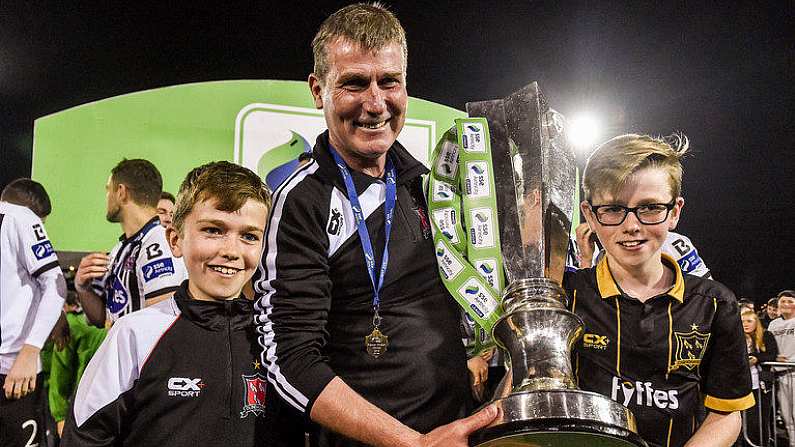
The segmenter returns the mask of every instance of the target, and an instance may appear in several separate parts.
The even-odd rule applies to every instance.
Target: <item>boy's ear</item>
[[[589,201],[583,200],[580,204],[580,209],[582,214],[585,218],[588,224],[591,231],[595,230],[594,229],[594,225],[592,219],[591,211]]]
[[[669,226],[668,230],[673,231],[676,227],[680,218],[681,214],[684,204],[684,200],[682,197],[678,197],[675,202],[674,208],[670,212],[671,215],[669,219]]]
[[[182,240],[179,235],[179,232],[172,226],[174,225],[169,225],[166,230],[166,236],[173,255],[176,257],[182,257],[181,244]]]

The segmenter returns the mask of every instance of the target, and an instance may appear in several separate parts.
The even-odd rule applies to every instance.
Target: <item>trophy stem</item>
[[[506,352],[509,362],[508,369],[491,402],[499,408],[499,416],[490,426],[475,432],[470,438],[470,445],[481,447],[552,446],[577,446],[632,447],[645,446],[644,441],[638,436],[634,417],[628,409],[600,394],[582,391],[577,388],[571,363],[572,348],[583,332],[583,320],[566,309],[566,293],[556,281],[546,278],[530,278],[513,281],[507,288],[503,300],[505,313],[493,327],[493,336],[498,346]]]
[[[547,278],[530,278],[512,282],[507,288],[503,301],[506,313],[494,326],[493,335],[497,345],[507,353],[510,363],[505,379],[510,381],[510,386],[500,387],[497,393],[500,398],[510,393],[529,391],[559,389],[576,389],[570,354],[573,346],[583,333],[583,321],[565,308],[565,293],[555,281]]]

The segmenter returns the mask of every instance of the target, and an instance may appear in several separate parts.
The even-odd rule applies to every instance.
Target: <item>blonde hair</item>
[[[219,210],[229,212],[237,211],[250,199],[264,204],[269,210],[271,205],[271,192],[267,185],[263,183],[259,176],[250,170],[239,165],[225,161],[218,161],[203,165],[190,171],[180,186],[175,205],[173,215],[172,225],[177,232],[182,233],[184,222],[196,204],[206,200],[216,199],[215,207]]]
[[[681,195],[682,172],[682,166],[680,161],[689,148],[689,140],[682,134],[675,134],[665,138],[656,138],[648,135],[626,134],[611,139],[599,146],[588,159],[583,175],[583,189],[585,198],[590,201],[596,191],[607,192],[616,195],[631,175],[640,170],[648,167],[664,169],[669,177],[670,191],[674,199]]]
[[[752,310],[748,309],[741,312],[741,318],[746,315],[753,316],[754,320],[756,324],[754,332],[750,336],[752,338],[754,345],[759,351],[763,352],[767,351],[764,342],[764,330],[762,326],[761,322],[757,314]],[[749,337],[748,333],[745,337]]]
[[[370,51],[378,50],[391,43],[397,43],[402,49],[404,71],[407,64],[407,48],[405,32],[395,15],[378,2],[368,4],[364,3],[351,4],[340,9],[327,18],[321,25],[312,42],[315,75],[323,82],[329,70],[327,52],[328,45],[338,39],[343,38],[359,45],[362,49]]]

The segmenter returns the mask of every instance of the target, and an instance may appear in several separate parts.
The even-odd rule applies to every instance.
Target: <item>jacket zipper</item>
[[[227,362],[227,400],[228,416],[231,422],[233,412],[232,409],[232,392],[233,388],[232,384],[233,376],[233,363],[231,341],[232,332],[231,329],[231,303],[227,301],[224,303],[227,317],[227,349],[228,355]]]

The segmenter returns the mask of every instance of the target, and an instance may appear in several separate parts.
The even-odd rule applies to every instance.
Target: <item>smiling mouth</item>
[[[386,120],[373,123],[356,122],[354,123],[356,127],[359,127],[367,129],[376,130],[384,127],[389,120]]]
[[[632,248],[637,247],[641,245],[646,242],[643,240],[636,240],[632,241],[623,241],[617,242],[620,246],[628,248]]]
[[[243,269],[238,269],[233,267],[219,266],[209,266],[210,269],[219,273],[225,276],[233,276],[237,273],[241,271]]]

